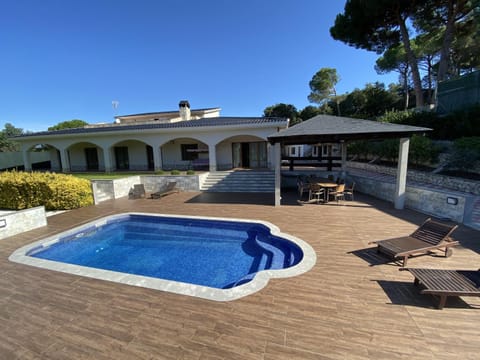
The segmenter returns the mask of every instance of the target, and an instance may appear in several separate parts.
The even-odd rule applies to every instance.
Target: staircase
[[[264,171],[248,170],[233,170],[231,171],[225,171],[211,172],[200,187],[200,191],[211,192],[274,192],[275,188],[275,175],[273,171],[263,170]]]

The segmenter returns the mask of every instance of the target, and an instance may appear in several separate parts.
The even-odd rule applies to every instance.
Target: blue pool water
[[[303,253],[299,246],[286,239],[273,235],[268,227],[257,223],[204,219],[150,216],[146,215],[129,214],[108,221],[100,226],[92,226],[77,233],[62,237],[57,242],[30,250],[27,255],[33,257],[89,267],[188,283],[222,289],[232,288],[252,280],[256,273],[262,270],[288,268],[297,264],[303,259]]]

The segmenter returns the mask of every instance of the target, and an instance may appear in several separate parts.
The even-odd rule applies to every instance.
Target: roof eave
[[[415,134],[420,134],[421,136],[432,129],[423,129],[421,130],[399,131],[395,132],[363,133],[337,134],[311,134],[301,135],[279,136],[275,135],[268,137],[268,140],[272,145],[276,143],[281,143],[285,145],[302,144],[314,144],[324,142],[336,142],[362,140],[376,140],[398,138],[410,137]]]

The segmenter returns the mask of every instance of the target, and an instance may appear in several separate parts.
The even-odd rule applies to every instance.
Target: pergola
[[[374,140],[398,138],[400,143],[394,200],[394,206],[398,209],[403,209],[405,200],[405,191],[407,171],[409,142],[411,136],[415,134],[423,135],[425,132],[433,130],[428,128],[394,124],[344,117],[325,115],[320,115],[274,134],[268,137],[269,142],[274,146],[275,178],[275,206],[280,206],[281,172],[281,145],[292,145],[330,143],[340,143],[342,147],[342,170],[345,171],[346,165],[346,144],[351,141],[362,140]]]

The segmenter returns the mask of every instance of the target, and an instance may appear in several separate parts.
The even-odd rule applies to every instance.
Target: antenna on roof
[[[116,117],[117,113],[117,109],[119,105],[119,101],[115,100],[113,100],[112,103],[112,107],[114,110],[114,114]]]

